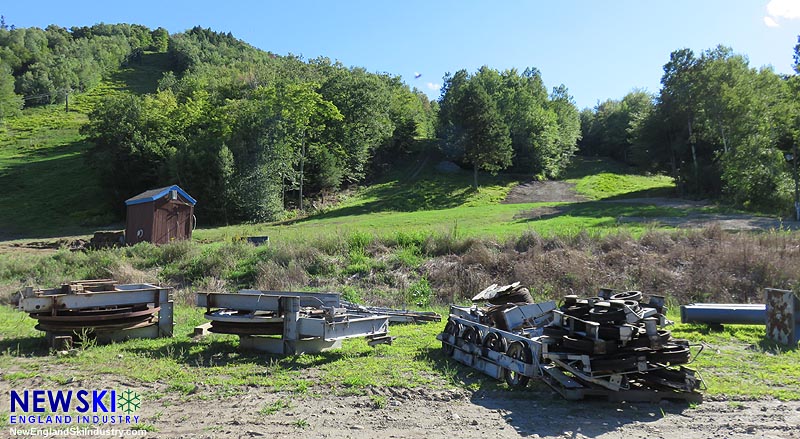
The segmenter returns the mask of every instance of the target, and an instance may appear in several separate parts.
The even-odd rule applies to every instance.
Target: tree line
[[[441,148],[450,158],[466,166],[496,172],[505,169],[556,177],[563,169],[574,151],[579,129],[579,114],[563,86],[548,95],[537,70],[499,72],[484,67],[472,77],[462,70],[453,77],[466,79],[463,83],[447,81],[440,101],[430,101],[423,93],[404,84],[398,77],[374,73],[321,58],[306,61],[294,56],[280,56],[254,48],[230,35],[198,27],[170,37],[168,51],[172,69],[163,76],[156,93],[143,96],[122,95],[107,100],[89,115],[90,123],[82,129],[95,145],[91,157],[109,186],[117,191],[115,198],[174,180],[203,202],[197,208],[206,220],[221,222],[261,221],[279,218],[287,207],[303,208],[307,194],[327,194],[375,175],[395,164],[407,162],[413,154],[425,154],[438,149],[437,132],[444,138]],[[439,117],[441,105],[448,118]],[[488,124],[481,120],[487,116],[494,119]],[[457,109],[466,104],[468,112]]]
[[[620,100],[608,100],[581,112],[582,138],[579,145],[584,154],[610,156],[647,171],[664,172],[674,176],[680,194],[697,197],[721,196],[738,205],[754,209],[785,210],[791,205],[792,185],[791,169],[785,158],[798,140],[798,77],[778,75],[770,68],[750,68],[748,58],[723,45],[697,54],[688,48],[673,51],[664,67],[660,91],[654,96],[638,89],[629,93]],[[800,53],[799,44],[795,49],[795,61]]]
[[[99,83],[103,76],[119,68],[121,64],[134,61],[146,50],[162,51],[166,50],[169,38],[168,32],[162,28],[152,30],[140,25],[118,24],[99,24],[89,27],[73,27],[68,29],[54,25],[44,28],[12,28],[3,21],[0,27],[0,118],[16,114],[22,106],[31,106],[61,102],[72,92],[82,92]]]
[[[546,178],[555,178],[561,175],[573,156],[580,133],[580,121],[579,114],[565,86],[561,85],[548,94],[538,69],[528,68],[521,74],[515,69],[499,72],[484,66],[471,76],[466,70],[459,70],[453,75],[446,75],[443,88],[438,124],[438,132],[444,152],[470,165],[474,172],[474,186],[478,186],[477,177],[479,169],[495,172],[507,169],[519,173]]]
[[[166,51],[170,65],[152,94],[115,93],[96,105],[82,131],[93,144],[88,160],[99,173],[113,206],[122,206],[122,200],[144,190],[176,182],[201,201],[196,208],[206,222],[262,221],[279,218],[287,208],[303,208],[308,194],[323,195],[377,175],[415,155],[440,154],[474,171],[484,170],[495,173],[506,170],[547,178],[558,177],[575,151],[580,132],[578,112],[564,85],[548,92],[537,69],[499,71],[485,67],[472,74],[462,70],[446,77],[441,97],[434,102],[393,75],[372,73],[322,57],[308,60],[293,55],[281,56],[255,48],[229,34],[198,27],[174,35],[136,25],[98,25],[90,27],[5,30],[0,36],[0,59],[8,66],[16,97],[38,92],[47,97],[41,101],[25,100],[26,106],[58,101],[61,87],[84,90],[121,65],[147,55],[146,51]],[[75,82],[41,82],[37,79],[67,76],[52,73],[59,69],[76,73]],[[75,69],[79,63],[97,67],[87,77]],[[36,78],[39,89],[29,88],[29,78]],[[40,51],[26,51],[25,47],[39,47]],[[71,53],[71,58],[55,56],[61,53]]]
[[[107,99],[89,114],[90,121],[82,130],[94,144],[92,159],[117,200],[156,185],[177,182],[201,201],[197,208],[206,220],[222,222],[260,221],[278,218],[287,207],[303,207],[305,195],[330,192],[362,179],[386,162],[401,159],[418,150],[421,140],[433,137],[436,105],[421,92],[405,85],[395,76],[371,73],[322,58],[306,61],[294,56],[278,56],[255,48],[229,35],[198,27],[170,37],[167,53],[173,65],[162,78],[156,92],[142,96],[122,95]]]

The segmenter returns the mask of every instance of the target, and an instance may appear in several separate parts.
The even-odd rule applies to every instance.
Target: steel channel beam
[[[280,304],[280,297],[267,295],[243,294],[217,293],[197,293],[197,306],[208,308],[224,308],[242,311],[281,311]]]
[[[504,378],[504,371],[502,367],[473,354],[468,353],[457,348],[453,353],[453,359],[465,365],[473,368],[493,378],[500,380]]]
[[[318,298],[310,295],[298,296],[293,295],[297,293],[281,293],[281,295],[252,294],[248,293],[242,294],[238,293],[197,293],[197,306],[208,308],[221,308],[232,309],[240,311],[281,311],[281,298],[299,298],[299,307],[309,307],[320,308],[324,303]]]
[[[767,317],[766,304],[689,304],[680,307],[681,315],[681,322],[686,323],[727,324],[745,324],[762,325],[766,323]]]
[[[341,307],[340,303],[341,301],[339,293],[299,292],[273,291],[246,289],[241,289],[238,294],[257,295],[280,296],[286,296],[306,298],[317,298],[324,306],[337,308]],[[315,303],[312,301],[307,301],[304,303]]]
[[[300,318],[298,321],[298,332],[303,337],[318,337],[328,341],[367,336],[365,335],[382,334],[388,333],[388,316],[373,316],[367,317],[348,318],[342,321],[328,322],[324,319],[318,318]]]
[[[20,299],[19,307],[24,311],[29,313],[33,312],[38,313],[64,309],[81,309],[112,306],[121,306],[148,303],[162,303],[161,299],[168,290],[164,289],[152,289],[148,290],[138,290],[103,292],[98,292],[75,294],[57,295],[37,296]]]
[[[554,301],[545,302],[513,307],[503,311],[503,315],[506,321],[507,327],[513,329],[518,328],[527,322],[531,323],[534,326],[541,326],[541,324],[552,319],[548,313],[556,309],[556,305]]]

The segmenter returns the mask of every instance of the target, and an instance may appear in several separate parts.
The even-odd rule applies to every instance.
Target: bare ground
[[[257,387],[235,389],[239,394],[220,397],[216,389],[200,384],[188,396],[168,390],[166,383],[133,384],[112,375],[68,383],[64,388],[131,388],[143,395],[164,395],[154,399],[146,396],[137,415],[142,416],[140,422],[156,428],[146,437],[163,438],[249,438],[283,436],[368,439],[381,438],[610,438],[751,438],[800,438],[800,401],[784,402],[773,400],[739,401],[709,401],[692,407],[679,401],[656,404],[613,403],[601,401],[566,402],[543,385],[535,385],[530,391],[514,392],[507,391],[423,388],[369,388],[361,395],[342,395],[345,390],[318,386],[303,394],[273,393]],[[0,392],[3,396],[0,411],[9,412],[9,390],[14,389],[48,388],[46,379],[36,377],[11,383],[0,379]],[[262,409],[280,401],[289,402],[289,406],[267,415]],[[0,437],[10,433],[7,427],[0,430]]]
[[[510,191],[503,203],[508,204],[530,203],[537,202],[570,202],[587,201],[588,199],[575,191],[575,184],[561,181],[533,181],[520,184]]]

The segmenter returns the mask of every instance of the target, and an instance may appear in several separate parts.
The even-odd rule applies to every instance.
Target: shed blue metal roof
[[[177,185],[172,185],[172,186],[150,190],[146,191],[126,200],[125,203],[127,206],[156,201],[170,192],[170,191],[175,190],[193,206],[196,204],[196,200]]]

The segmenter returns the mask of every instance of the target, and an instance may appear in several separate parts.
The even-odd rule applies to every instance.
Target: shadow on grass
[[[204,367],[224,366],[249,362],[268,363],[277,363],[282,369],[293,370],[302,370],[308,368],[314,368],[341,360],[346,357],[358,357],[372,355],[369,351],[356,354],[345,353],[340,350],[327,351],[319,353],[300,355],[281,355],[251,350],[240,349],[238,339],[233,337],[201,343],[190,340],[177,341],[158,347],[139,346],[123,347],[122,350],[155,358],[166,358],[187,366]],[[197,350],[198,345],[203,349]]]
[[[589,176],[604,173],[622,174],[631,175],[645,175],[642,171],[636,168],[606,157],[579,156],[575,156],[572,163],[565,171],[562,179],[578,179]]]
[[[601,199],[604,201],[619,201],[623,202],[627,199],[642,198],[673,198],[676,200],[681,200],[676,197],[675,189],[671,187],[657,187],[655,188],[645,189],[608,197]]]
[[[360,193],[359,197],[368,200],[360,204],[341,208],[283,224],[300,223],[309,220],[326,219],[361,215],[379,212],[413,212],[454,208],[464,204],[476,193],[472,185],[472,174],[468,172],[462,172],[444,175],[429,169],[417,179],[413,180],[406,177],[397,177],[386,182],[376,184],[365,189]],[[510,176],[493,176],[483,174],[478,177],[480,185],[505,185],[514,178]]]
[[[578,401],[567,401],[542,381],[532,380],[526,388],[510,390],[507,385],[476,370],[463,365],[444,355],[441,349],[429,348],[419,352],[415,359],[430,362],[436,371],[449,378],[454,385],[472,391],[470,402],[500,414],[507,424],[518,434],[524,436],[538,435],[539,436],[596,437],[613,432],[625,425],[654,422],[669,416],[680,416],[690,405],[684,402],[671,402],[658,404],[644,403],[609,402],[605,400],[593,399]]]
[[[0,195],[0,240],[13,239],[59,237],[68,234],[90,233],[96,226],[112,222],[113,218],[104,197],[99,179],[86,162],[84,154],[90,146],[84,141],[76,141],[42,150],[25,163],[11,165],[0,171],[0,185],[3,189]]]
[[[157,53],[147,52],[142,54],[141,59],[130,62],[129,66],[114,73],[111,77],[112,81],[122,83],[125,85],[119,89],[129,91],[140,95],[149,93],[153,93],[157,91],[158,82],[162,77],[164,72],[168,71],[170,66],[169,58],[167,53]]]
[[[44,335],[37,337],[33,336],[16,338],[0,339],[0,354],[7,354],[16,357],[41,357],[50,355],[50,348]]]
[[[682,217],[687,215],[687,210],[639,203],[626,203],[622,201],[612,203],[605,201],[589,201],[549,206],[543,206],[520,212],[514,217],[520,222],[528,222],[538,220],[544,220],[566,215],[573,217],[600,218],[637,217]],[[613,223],[613,219],[608,222]]]

